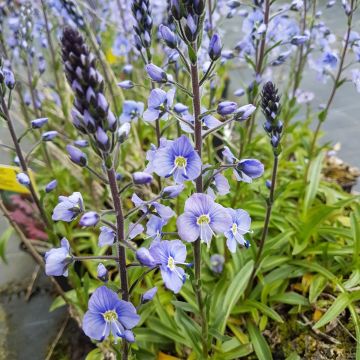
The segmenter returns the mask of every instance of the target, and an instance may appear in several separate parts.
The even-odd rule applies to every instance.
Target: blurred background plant
[[[359,22],[356,0],[321,3],[314,1],[273,2],[269,0],[249,2],[207,0],[198,52],[202,113],[215,109],[222,100],[236,101],[237,107],[251,103],[257,108],[246,121],[232,121],[225,127],[209,134],[203,142],[203,163],[220,162],[225,145],[238,159],[253,158],[260,160],[265,166],[264,176],[250,184],[238,181],[226,169],[231,191],[226,195],[217,194],[223,206],[245,209],[252,218],[251,233],[246,235],[251,246],[231,253],[225,245],[225,236],[217,236],[209,252],[202,251],[203,264],[201,277],[208,328],[207,342],[212,359],[256,358],[261,359],[360,358],[359,284],[360,222],[359,196],[350,192],[359,172],[340,161],[330,143],[320,143],[321,129],[346,83],[352,81],[355,86],[352,96],[356,99],[359,86],[360,35],[356,31]],[[172,140],[184,132],[191,133],[192,110],[190,66],[194,55],[181,39],[193,36],[191,22],[182,20],[177,1],[41,1],[32,2],[2,1],[0,43],[4,81],[2,92],[2,138],[1,152],[9,154],[9,163],[20,167],[19,172],[27,174],[12,141],[8,141],[8,121],[11,117],[26,165],[33,171],[34,195],[2,192],[1,208],[33,257],[43,267],[43,254],[65,237],[69,240],[74,256],[107,256],[107,248],[98,247],[99,229],[79,226],[78,220],[70,223],[52,222],[49,218],[61,195],[69,195],[80,188],[87,208],[99,212],[112,206],[106,185],[101,179],[103,173],[102,164],[84,138],[73,125],[72,110],[73,96],[64,74],[60,53],[60,36],[66,24],[78,28],[96,58],[98,69],[103,76],[105,93],[115,117],[122,123],[131,123],[130,139],[116,152],[118,181],[126,213],[132,209],[131,195],[134,191],[147,201],[159,193],[161,183],[156,178],[151,185],[134,185],[132,173],[144,170],[146,153],[163,136]],[[175,358],[202,359],[200,316],[191,282],[187,280],[177,296],[164,289],[158,272],[148,273],[141,267],[129,268],[129,282],[138,284],[132,291],[136,303],[147,289],[158,286],[156,296],[139,309],[140,323],[134,330],[137,342],[131,347],[135,359]],[[80,325],[90,294],[102,283],[97,277],[97,262],[83,261],[69,268],[68,282],[52,280],[57,294],[50,311],[65,305]],[[173,108],[168,120],[158,120],[153,124],[143,120],[143,111],[156,82],[177,86]],[[280,139],[267,122],[273,113],[261,115],[261,90],[267,81],[273,81],[280,88],[281,154],[277,151]],[[319,103],[315,93],[303,89],[304,73],[313,73],[314,83],[324,82],[328,95],[324,105]],[[96,344],[87,359],[97,359],[118,354],[119,347],[107,341]],[[340,32],[336,33],[324,23],[322,12],[331,11],[342,6]],[[67,145],[73,145],[87,156],[86,166],[78,166],[69,160]],[[172,204],[178,215],[190,193],[187,189]],[[236,33],[236,44],[227,40],[233,21],[241,24],[241,33]],[[10,231],[4,231],[0,243],[1,258],[6,261],[6,244]],[[134,247],[148,245],[150,239],[140,235],[133,240]],[[117,266],[106,266],[112,282],[118,282]],[[166,226],[167,238],[175,239],[173,218]],[[266,230],[266,241],[261,242],[269,202],[271,211]],[[278,159],[276,189],[272,172],[274,155]],[[211,40],[214,34],[220,34],[224,47]],[[211,113],[221,121],[226,121],[226,113]],[[160,24],[177,34],[174,39]],[[40,128],[32,121],[45,118]],[[160,69],[143,67],[156,64]],[[273,189],[273,198],[269,199],[269,189]]]

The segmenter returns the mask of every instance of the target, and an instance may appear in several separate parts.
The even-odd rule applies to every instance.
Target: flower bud
[[[10,90],[14,89],[15,85],[15,79],[14,75],[12,71],[8,69],[3,69],[4,78],[5,80],[5,84]]]
[[[49,131],[42,134],[42,140],[45,141],[50,141],[54,139],[58,134],[58,132],[56,131]]]
[[[24,173],[18,173],[16,176],[16,178],[19,184],[26,186],[28,186],[30,183],[30,179],[28,175]]]
[[[66,148],[67,151],[69,155],[71,161],[80,166],[85,167],[87,164],[87,155],[77,148],[71,145],[67,145]]]
[[[152,182],[153,178],[153,176],[152,175],[145,172],[134,172],[133,175],[132,174],[134,184],[139,185],[149,184]]]
[[[234,102],[229,101],[225,101],[218,104],[217,111],[219,114],[223,116],[231,114],[235,112],[237,108],[237,104]]]
[[[222,47],[221,40],[219,35],[215,33],[212,37],[210,41],[209,46],[208,52],[209,56],[212,61],[216,61],[221,55]]]
[[[255,106],[251,104],[246,104],[248,105],[245,105],[236,110],[235,116],[235,120],[238,121],[242,121],[248,119],[253,113],[256,109],[256,107]]]
[[[167,46],[173,49],[175,49],[177,46],[178,40],[176,34],[173,32],[166,26],[162,24],[159,27],[160,34],[162,38],[165,42]]]
[[[46,193],[49,193],[54,190],[57,186],[57,180],[53,180],[51,181],[46,185],[45,190]]]
[[[87,227],[94,226],[99,222],[100,218],[100,217],[97,213],[93,211],[90,211],[83,214],[79,222],[79,225],[82,226]]]
[[[133,82],[130,80],[127,80],[120,82],[116,85],[123,89],[127,89],[126,90],[133,88],[135,86]]]
[[[167,75],[162,69],[157,66],[153,64],[149,64],[145,66],[147,73],[151,79],[152,80],[156,82],[162,83],[166,83],[167,81]]]
[[[195,18],[190,14],[189,14],[187,18],[187,19],[185,27],[185,35],[189,42],[194,42],[196,38],[197,28],[197,22]]]
[[[259,160],[255,159],[246,159],[239,161],[239,162],[236,167],[236,170],[241,172],[243,173],[252,179],[254,179],[260,177],[264,172],[264,166]]]
[[[95,135],[97,144],[101,150],[107,152],[110,150],[110,146],[111,146],[109,138],[105,131],[100,127],[98,127],[98,128]]]
[[[120,144],[124,143],[127,139],[129,135],[131,126],[130,127],[130,123],[124,123],[123,126],[122,124],[118,130],[118,140]]]
[[[202,15],[203,11],[204,13],[205,5],[205,0],[193,0],[193,6],[194,10],[197,15]]]
[[[47,123],[48,123],[48,118],[41,118],[33,120],[31,122],[31,127],[34,129],[38,129],[42,127]]]
[[[107,269],[106,268],[102,263],[99,263],[97,267],[97,275],[98,279],[104,282],[107,282],[109,278]]]
[[[176,20],[180,20],[182,17],[181,7],[180,2],[179,0],[171,0],[171,11],[172,15]]]
[[[153,287],[147,291],[142,295],[142,303],[144,303],[152,300],[156,294],[158,289],[157,287]]]
[[[89,144],[88,140],[82,139],[78,139],[80,140],[76,140],[74,141],[74,145],[80,148],[84,148],[89,146]]]

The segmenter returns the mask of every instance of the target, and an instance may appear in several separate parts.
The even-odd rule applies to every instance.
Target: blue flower
[[[162,229],[165,224],[166,226],[167,221],[155,215],[152,215],[149,220],[147,224],[146,231],[146,235],[154,241],[156,242],[161,240],[162,234]]]
[[[250,246],[249,241],[245,240],[243,235],[250,232],[251,219],[248,213],[241,209],[233,210],[235,209],[226,209],[228,213],[232,219],[232,224],[227,232],[223,233],[227,239],[227,246],[233,254],[236,250],[236,242],[246,247]]]
[[[130,302],[120,300],[115,292],[109,289],[105,286],[101,286],[95,290],[89,301],[88,310],[85,314],[83,320],[83,329],[86,335],[93,339],[102,341],[110,335],[114,337],[115,343],[119,337],[127,339],[128,337],[131,339],[131,333],[126,336],[125,332],[130,329],[136,326],[140,320],[135,308]]]
[[[156,153],[154,160],[153,168],[154,172],[160,176],[167,177],[173,176],[176,183],[181,183],[187,180],[194,180],[201,174],[201,160],[198,154],[194,149],[189,140],[184,134],[179,138],[172,142],[168,142],[166,146],[159,149]]]
[[[233,170],[235,176],[238,181],[242,181],[247,183],[251,183],[253,179],[255,179],[263,175],[264,170],[264,166],[261,162],[256,159],[248,159],[238,160],[227,146],[224,146],[224,149],[222,153],[224,159],[227,163],[236,165]]]
[[[212,238],[217,233],[223,233],[229,229],[232,223],[231,217],[220,204],[215,203],[211,196],[204,194],[196,193],[186,200],[185,204],[184,213],[178,217],[177,222],[178,233],[182,240],[189,242],[193,242],[199,238],[209,246]]]
[[[166,199],[176,198],[184,189],[184,184],[180,184],[178,185],[173,185],[165,187],[162,192],[162,197]]]
[[[244,159],[240,161],[239,161],[236,167],[237,172],[241,180],[247,183],[251,183],[253,179],[255,179],[261,176],[264,172],[264,166],[259,160],[255,159]]]
[[[79,214],[83,212],[84,208],[82,196],[80,192],[75,192],[68,197],[63,196],[59,196],[59,202],[56,206],[53,211],[52,219],[55,221],[61,220],[66,222],[70,222],[74,220]]]
[[[118,35],[115,39],[112,49],[113,54],[116,56],[123,56],[127,54],[130,50],[131,49],[131,45],[128,39],[121,35]]]
[[[167,93],[161,89],[157,88],[152,90],[149,96],[148,101],[148,109],[144,112],[143,117],[145,121],[150,122],[154,121],[158,119],[163,119],[165,120],[169,117],[167,112],[171,107],[173,103],[175,93],[175,89],[170,89]]]
[[[189,265],[185,263],[186,257],[186,246],[179,240],[175,240],[169,241],[165,240],[157,243],[152,246],[149,251],[155,261],[156,264],[160,266],[161,274],[166,287],[174,292],[174,293],[178,293],[186,280],[186,276],[184,270],[180,267],[176,265]]]
[[[61,248],[54,248],[50,250],[45,253],[45,269],[46,275],[51,276],[68,276],[68,272],[67,267],[71,263],[70,246],[68,241],[65,237],[61,241]]]
[[[130,222],[128,232],[128,236],[126,236],[130,239],[133,239],[143,232],[144,231],[144,227],[141,224],[131,223]]]
[[[136,121],[142,114],[144,109],[144,105],[142,102],[138,102],[131,100],[125,100],[123,104],[123,110],[121,115],[120,116],[120,123],[125,123],[133,121]]]
[[[212,271],[216,273],[220,273],[223,271],[223,267],[225,260],[223,255],[219,254],[215,254],[210,257],[210,267]]]
[[[157,214],[163,219],[166,221],[168,220],[175,215],[174,211],[169,207],[161,204],[159,202],[155,201],[146,202],[141,199],[138,195],[134,194],[133,195],[131,199],[134,204],[136,207],[140,207],[140,210],[144,213],[152,213]]]
[[[102,247],[103,246],[109,246],[113,245],[115,238],[116,234],[114,230],[106,226],[102,226],[101,228],[100,226],[100,234],[98,240],[98,246]]]

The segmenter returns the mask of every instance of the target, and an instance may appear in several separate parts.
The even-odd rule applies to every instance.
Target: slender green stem
[[[254,268],[251,274],[247,290],[251,289],[256,273],[258,267],[260,263],[266,240],[270,223],[272,208],[274,201],[274,195],[276,183],[276,179],[278,166],[278,156],[274,154],[274,159],[272,173],[270,192],[267,201],[266,213],[265,218],[264,225],[259,245],[258,251],[256,255]]]

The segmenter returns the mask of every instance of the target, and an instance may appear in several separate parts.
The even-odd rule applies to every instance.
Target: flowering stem
[[[17,136],[13,124],[12,119],[9,112],[8,107],[5,101],[3,93],[1,96],[1,104],[2,110],[5,116],[5,120],[7,123],[8,127],[15,149],[17,155],[23,172],[29,176],[30,182],[28,186],[30,192],[33,200],[40,213],[41,216],[46,226],[46,227],[50,227],[50,223],[46,213],[37,195],[34,187],[30,178],[26,161],[23,155],[20,145],[17,140]]]
[[[248,290],[251,289],[253,281],[255,277],[257,269],[261,261],[261,257],[263,252],[268,232],[273,203],[274,203],[274,194],[275,190],[276,180],[278,165],[278,155],[275,155],[274,158],[272,173],[271,184],[269,196],[267,200],[267,205],[265,218],[264,225],[259,246],[258,251],[256,255],[255,264],[252,272],[250,278],[248,285]]]
[[[194,257],[195,279],[195,290],[201,319],[202,335],[203,355],[206,360],[208,357],[208,333],[206,313],[204,305],[201,287],[201,242],[198,238],[194,243]],[[195,62],[191,64],[191,77],[193,97],[193,106],[195,130],[195,148],[201,159],[202,153],[202,125],[200,117],[201,111],[200,89],[199,80],[197,58]],[[201,174],[196,180],[196,190],[199,194],[203,192],[203,180]],[[194,42],[193,47],[196,53],[196,45]]]
[[[122,300],[128,301],[129,297],[128,280],[126,262],[126,255],[125,248],[120,244],[125,241],[124,236],[125,236],[124,229],[124,219],[121,201],[117,184],[116,179],[116,173],[112,165],[107,171],[110,189],[116,213],[117,229],[116,239],[117,257],[118,266],[121,283]],[[126,342],[124,339],[122,349],[122,360],[128,360],[128,347]]]

